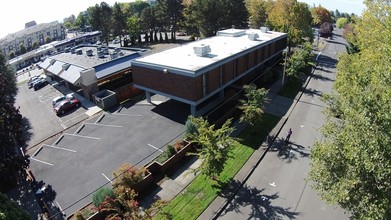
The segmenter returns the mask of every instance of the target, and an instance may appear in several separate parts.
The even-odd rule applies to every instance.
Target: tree
[[[101,204],[106,198],[106,197],[115,198],[115,195],[112,189],[111,188],[103,187],[96,191],[93,195],[92,202],[95,207],[99,207]]]
[[[320,6],[311,8],[312,21],[313,25],[318,26],[319,26],[324,23],[327,22],[331,23],[332,22],[332,18],[330,12],[325,8],[319,5]]]
[[[46,44],[51,43],[49,42],[53,42],[52,41],[51,37],[47,36],[45,40]]]
[[[391,119],[391,86],[389,73],[391,72],[391,42],[390,37],[391,31],[389,11],[391,11],[391,6],[389,2],[379,1],[366,1],[366,7],[361,20],[357,21],[355,29],[360,52],[352,54],[344,54],[340,57],[337,68],[338,74],[334,87],[337,94],[331,99],[340,113],[338,121],[330,113],[322,130],[324,136],[323,140],[317,142],[311,150],[311,165],[309,177],[313,184],[313,188],[329,203],[338,204],[343,208],[351,212],[354,219],[390,219],[391,213],[391,159],[391,135],[390,131]],[[328,108],[335,107],[327,103]]]
[[[120,3],[116,2],[113,7],[113,18],[114,22],[113,23],[113,35],[116,36],[114,37],[119,36],[120,45],[122,46],[122,36],[124,35],[126,27],[126,18],[125,14],[122,9]]]
[[[339,18],[336,22],[336,27],[341,29],[344,28],[345,25],[349,23],[349,19],[347,18]]]
[[[143,10],[146,8],[150,7],[150,4],[148,2],[140,0],[136,0],[136,1],[128,3],[128,16],[134,15],[138,17],[140,17]]]
[[[192,14],[186,18],[191,20],[186,21],[189,23],[194,23],[197,27],[201,37],[207,37],[214,36],[219,29],[220,26],[219,21],[223,14],[222,7],[219,0],[194,0],[189,7],[189,11]]]
[[[20,45],[20,51],[19,49],[20,54],[23,54],[27,52],[27,50],[24,44],[22,42]]]
[[[12,201],[7,198],[7,196],[1,193],[0,194],[0,219],[9,220],[14,219],[23,220],[27,220],[31,219],[29,214],[23,209],[19,207],[17,203]]]
[[[88,24],[88,21],[86,17],[85,13],[81,12],[77,17],[72,26],[72,28],[78,30],[85,31],[86,28]]]
[[[246,7],[245,6],[245,1],[243,0],[221,0],[220,4],[222,8],[222,16],[220,20],[220,28],[222,29],[233,28],[231,27],[240,28],[247,28],[248,26],[248,12]]]
[[[201,117],[197,118],[189,115],[189,119],[195,123],[197,128],[197,132],[189,134],[191,142],[196,143],[202,147],[195,153],[191,153],[191,155],[195,155],[199,157],[202,161],[201,165],[194,171],[199,171],[204,174],[214,179],[223,171],[225,163],[229,158],[229,154],[232,144],[235,139],[229,135],[236,129],[230,126],[232,119],[227,120],[220,129],[215,129],[215,125],[210,125],[209,122]]]
[[[145,176],[146,169],[144,168],[138,169],[134,166],[128,163],[124,163],[113,173],[114,179],[114,180],[113,186],[114,188],[120,185],[126,186],[126,187],[130,188],[142,180]]]
[[[143,28],[144,33],[150,32],[149,35],[152,36],[155,29],[156,25],[159,25],[157,20],[156,17],[156,8],[155,6],[151,6],[146,8],[141,12],[140,21]],[[151,40],[146,33],[145,39],[146,42],[151,41],[153,41]]]
[[[21,115],[18,108],[15,108],[15,98],[17,91],[15,75],[15,71],[9,67],[6,63],[5,57],[0,52],[0,144],[0,191],[6,191],[13,187],[16,182],[17,176],[22,175],[24,170],[29,164],[28,157],[24,157],[20,152],[20,148],[25,146],[26,142],[23,135],[24,128]]]
[[[183,9],[182,0],[158,0],[157,3],[158,16],[159,18],[166,27],[163,29],[170,30],[171,34],[171,37],[172,41],[175,41],[176,34],[178,23],[180,23],[183,18]]]
[[[256,28],[256,29],[262,26],[266,26],[268,15],[272,8],[274,3],[272,0],[246,0],[246,7],[249,13],[249,23],[251,28]]]
[[[304,70],[310,65],[313,65],[312,60],[312,47],[311,43],[307,42],[300,47],[294,50],[292,54],[289,57],[286,64],[286,74],[291,81],[298,79],[306,74]]]
[[[108,44],[112,26],[112,10],[110,6],[105,2],[101,2],[101,4],[100,5],[96,4],[95,6],[91,7],[88,8],[89,19],[88,20],[94,30],[100,30],[102,34],[101,38],[107,42]]]
[[[263,107],[264,109],[264,103],[268,101],[267,96],[268,91],[267,90],[263,88],[257,89],[256,85],[254,84],[250,84],[248,85],[244,85],[244,90],[246,99],[244,100],[240,100],[241,106],[240,104],[239,108],[242,112],[242,114],[240,118],[240,122],[246,122],[250,124],[252,126],[260,119],[264,112]]]
[[[132,16],[128,18],[126,24],[126,31],[129,35],[130,37],[132,47],[135,43],[135,39],[140,35],[141,31],[140,19],[136,16]],[[139,43],[141,43],[140,41]]]
[[[268,19],[270,24],[274,30],[284,32],[288,34],[288,48],[289,52],[292,46],[300,44],[306,41],[306,38],[312,39],[313,35],[311,27],[312,16],[306,3],[297,2],[296,0],[277,0],[274,5],[274,6],[269,15]]]
[[[323,37],[332,37],[332,34],[334,29],[332,24],[328,22],[324,22],[326,23],[321,24],[320,28],[318,30],[320,36]]]

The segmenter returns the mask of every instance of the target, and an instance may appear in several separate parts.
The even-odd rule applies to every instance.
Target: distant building
[[[25,24],[25,29],[32,27],[36,25],[36,22],[35,21],[31,21],[26,23]]]
[[[50,38],[51,41],[57,41],[65,39],[66,36],[64,27],[58,22],[54,21],[55,22],[38,24],[12,34],[9,34],[0,40],[0,49],[3,53],[9,57],[12,54],[16,55],[21,55],[23,51],[21,51],[21,46],[22,44],[27,51],[31,51],[34,47],[38,47],[47,43],[47,39]]]
[[[268,31],[266,28],[248,30],[232,29],[218,31],[216,36],[200,40],[158,53],[152,55],[139,58],[132,61],[132,71],[135,87],[146,91],[147,100],[150,101],[151,94],[159,94],[184,103],[189,104],[192,115],[202,115],[219,104],[230,95],[230,87],[239,87],[250,82],[261,74],[266,68],[274,63],[282,57],[282,51],[287,47],[287,34],[278,32]]]

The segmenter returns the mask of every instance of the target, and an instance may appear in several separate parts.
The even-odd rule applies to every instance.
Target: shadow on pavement
[[[240,207],[250,206],[251,212],[247,218],[248,219],[266,219],[264,220],[273,219],[280,219],[285,218],[292,219],[296,219],[296,216],[300,213],[289,210],[292,208],[286,208],[278,206],[274,206],[271,204],[271,200],[279,199],[279,195],[276,193],[271,195],[263,194],[264,189],[260,190],[260,189],[248,187],[246,184],[238,192],[235,197],[221,215],[222,217],[227,213],[234,211],[236,213],[240,213]]]
[[[288,163],[291,163],[293,159],[294,160],[298,160],[300,158],[297,156],[304,157],[308,157],[309,155],[308,151],[303,146],[296,144],[292,142],[285,142],[285,138],[280,138],[280,137],[275,140],[275,141],[269,150],[273,152],[277,152],[277,156],[282,160],[284,160]]]

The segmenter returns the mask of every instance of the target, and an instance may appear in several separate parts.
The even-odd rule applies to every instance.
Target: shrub
[[[99,207],[100,204],[104,201],[106,197],[115,198],[115,195],[112,189],[106,187],[102,187],[104,188],[101,188],[93,194],[92,202],[95,207]]]
[[[198,129],[196,124],[194,123],[193,118],[194,117],[188,117],[185,124],[185,137],[188,139],[190,139],[190,136],[193,136],[198,133]]]
[[[113,184],[114,189],[115,188],[119,185],[123,185],[130,188],[141,181],[145,176],[146,169],[145,168],[141,168],[139,169],[132,165],[128,163],[125,163],[120,166],[118,170],[113,173],[115,180]]]
[[[78,220],[85,220],[85,218],[80,211],[77,211],[75,214],[75,219]]]
[[[167,145],[167,149],[155,159],[156,161],[160,163],[164,163],[166,161],[171,157],[176,154],[177,151],[175,146],[175,149],[174,146],[170,145]]]

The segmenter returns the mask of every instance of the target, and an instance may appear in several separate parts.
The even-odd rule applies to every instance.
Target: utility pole
[[[285,58],[283,71],[282,82],[281,87],[285,86],[284,85],[285,78],[286,66],[287,60],[288,48],[287,46],[285,53]]]

